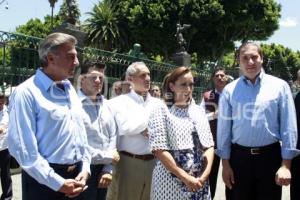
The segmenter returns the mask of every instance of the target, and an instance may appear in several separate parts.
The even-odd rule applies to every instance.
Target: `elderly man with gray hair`
[[[81,194],[86,188],[86,182],[90,173],[90,156],[87,150],[87,138],[84,124],[82,118],[84,112],[80,101],[75,90],[68,79],[73,77],[75,69],[79,64],[77,57],[77,52],[75,46],[77,41],[73,36],[62,33],[52,33],[40,44],[39,51],[39,56],[41,61],[42,67],[37,70],[36,74],[18,86],[14,91],[10,99],[9,116],[8,139],[8,147],[11,154],[18,162],[22,168],[22,200],[54,200],[79,199],[83,198]]]
[[[128,94],[124,94],[110,100],[110,106],[116,121],[118,133],[118,142],[117,146],[120,153],[120,160],[116,167],[116,172],[113,181],[114,192],[110,191],[107,199],[120,200],[146,200],[150,199],[150,189],[153,169],[155,162],[154,156],[151,154],[150,150],[147,126],[148,126],[149,116],[151,112],[162,101],[149,95],[150,83],[150,72],[147,66],[142,62],[134,62],[126,69],[126,80],[131,83],[131,90]]]

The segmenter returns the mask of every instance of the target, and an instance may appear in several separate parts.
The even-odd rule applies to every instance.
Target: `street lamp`
[[[4,42],[0,41],[0,48],[4,47],[3,48],[3,65],[5,68],[6,62],[6,43],[7,42],[3,41]]]
[[[10,8],[8,6],[8,1],[6,0],[0,0],[0,5],[4,3],[5,1],[6,3],[5,9],[6,9]]]
[[[53,14],[55,3],[59,0],[48,0],[50,4],[51,10],[51,29],[53,29]]]

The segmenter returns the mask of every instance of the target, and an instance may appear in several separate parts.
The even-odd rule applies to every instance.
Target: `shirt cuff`
[[[49,183],[50,181],[49,186],[50,188],[55,191],[59,191],[62,186],[64,185],[65,179],[58,174],[54,172],[53,176],[51,178],[50,176]]]
[[[102,172],[104,172],[112,174],[113,173],[113,169],[114,169],[113,165],[109,164],[107,166],[106,164],[103,168]]]
[[[89,173],[90,176],[91,174],[90,167],[90,163],[88,162],[83,161],[82,166],[82,167],[81,171],[85,171]]]
[[[206,113],[207,119],[210,121],[214,120],[215,119],[216,119],[215,113],[213,112],[208,112],[210,113]]]
[[[227,152],[223,150],[223,151],[218,149],[217,148],[216,153],[221,159],[230,159],[230,151],[227,151]]]
[[[282,158],[283,159],[285,159],[290,160],[294,158],[295,157],[300,154],[300,150],[296,149],[283,149],[281,150]]]

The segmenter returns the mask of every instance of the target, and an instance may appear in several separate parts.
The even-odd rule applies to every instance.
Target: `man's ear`
[[[132,78],[133,77],[129,76],[125,79],[127,79],[127,81],[132,82]]]
[[[53,62],[54,60],[54,56],[56,56],[52,53],[48,53],[47,56],[47,60],[48,64]]]

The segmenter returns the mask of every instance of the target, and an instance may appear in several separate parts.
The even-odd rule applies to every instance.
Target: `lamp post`
[[[5,1],[6,3],[6,4],[5,8],[8,9],[8,1],[6,0],[0,0],[0,5],[2,5]]]
[[[53,29],[53,14],[55,3],[59,0],[48,0],[50,4],[51,10],[51,29]]]
[[[3,66],[7,65],[6,64],[6,47],[5,49],[6,45],[6,43],[7,42],[3,41],[4,42],[0,41],[0,48],[4,47],[3,48]]]
[[[5,79],[4,70],[5,72],[6,62],[6,42],[4,41],[0,41],[0,48],[3,48],[3,53],[2,66],[0,78],[1,78],[1,82],[3,82]]]

